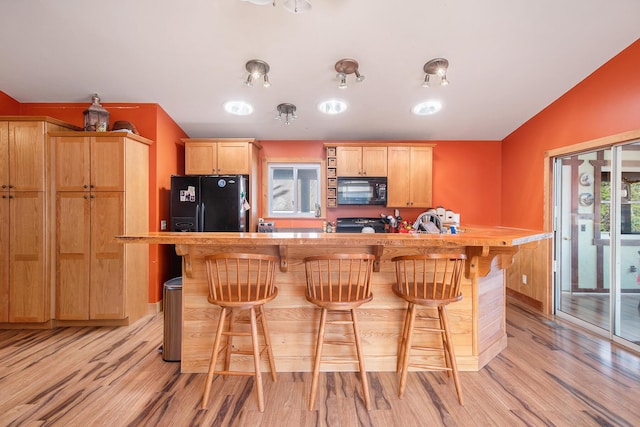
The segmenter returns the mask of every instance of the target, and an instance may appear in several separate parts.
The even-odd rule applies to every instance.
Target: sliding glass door
[[[555,242],[555,311],[557,315],[568,319],[599,333],[633,346],[640,343],[640,226],[640,142],[565,155],[554,159],[554,212],[556,237]]]

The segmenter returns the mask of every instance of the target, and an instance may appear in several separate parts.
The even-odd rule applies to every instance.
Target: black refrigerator
[[[171,175],[171,231],[220,232],[243,232],[248,231],[249,223],[249,212],[248,175],[221,175],[217,176],[201,175],[189,175],[185,176]]]

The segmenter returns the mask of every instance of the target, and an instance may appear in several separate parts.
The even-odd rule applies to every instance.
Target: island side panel
[[[277,370],[281,372],[310,372],[311,366],[320,312],[304,298],[305,280],[303,258],[312,254],[346,252],[374,252],[375,246],[352,246],[292,245],[287,247],[288,267],[286,272],[278,270],[276,274],[276,285],[279,291],[277,298],[265,306]],[[219,312],[218,308],[208,303],[207,298],[208,291],[204,256],[211,253],[224,252],[246,252],[279,254],[278,246],[238,244],[227,246],[205,245],[188,245],[191,274],[183,273],[183,334],[181,371],[185,373],[206,372]],[[373,273],[373,301],[365,305],[358,311],[367,368],[372,371],[395,371],[398,339],[402,326],[404,302],[392,293],[391,288],[396,279],[392,256],[422,252],[433,248],[394,248],[383,253],[380,264],[380,271]],[[485,340],[479,338],[477,328],[473,325],[484,325],[486,334],[493,336],[503,335],[506,343],[503,327],[494,332],[488,330],[496,326],[495,322],[479,320],[478,309],[489,309],[504,318],[504,298],[495,296],[496,292],[504,295],[504,290],[499,290],[492,286],[485,292],[477,293],[475,287],[484,285],[484,279],[464,279],[463,286],[463,300],[449,306],[448,310],[459,369],[472,371],[481,369],[481,361],[495,356],[491,347],[491,357],[485,356]],[[328,345],[325,355],[344,355],[349,353],[349,348]],[[251,359],[244,356],[233,356],[238,369],[251,368]],[[355,371],[357,367],[349,365],[337,365],[328,368]],[[349,333],[346,328],[342,331],[330,332],[328,336],[338,338]],[[502,270],[493,271],[490,281],[501,281]],[[502,306],[488,308],[495,299],[502,300]],[[263,360],[263,368],[266,372],[269,368]],[[234,345],[244,345],[239,339]]]

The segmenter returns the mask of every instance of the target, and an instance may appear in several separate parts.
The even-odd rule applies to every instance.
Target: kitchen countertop
[[[552,237],[551,233],[533,230],[503,227],[471,226],[465,226],[459,234],[423,234],[401,233],[333,233],[299,232],[250,233],[238,232],[159,232],[137,233],[116,237],[124,243],[207,245],[213,244],[282,245],[312,243],[317,244],[321,242],[332,245],[347,243],[356,245],[417,246],[449,247],[454,246],[516,246],[535,241],[547,239]]]

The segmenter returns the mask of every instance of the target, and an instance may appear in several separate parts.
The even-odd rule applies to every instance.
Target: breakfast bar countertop
[[[282,245],[312,243],[317,244],[321,242],[332,245],[339,245],[347,243],[357,245],[405,246],[410,247],[420,246],[439,247],[492,246],[516,246],[531,242],[547,239],[553,237],[551,233],[533,230],[503,227],[479,226],[465,226],[456,234],[394,233],[342,233],[290,232],[257,233],[235,232],[156,232],[140,233],[118,236],[118,240],[128,243],[203,245],[220,244],[257,245]]]

